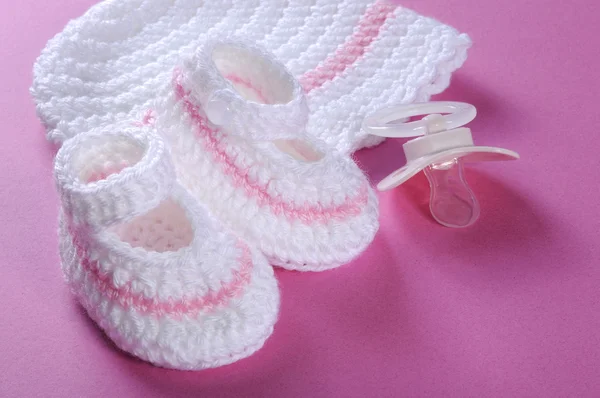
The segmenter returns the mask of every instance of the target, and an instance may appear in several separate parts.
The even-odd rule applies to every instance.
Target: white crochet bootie
[[[378,228],[377,199],[367,179],[351,158],[330,148],[305,130],[308,114],[305,96],[298,82],[275,57],[260,47],[231,39],[209,40],[194,56],[175,69],[173,81],[154,105],[157,126],[171,144],[178,177],[197,199],[207,204],[211,212],[246,241],[262,250],[271,263],[288,269],[317,271],[332,268],[351,261],[370,244]]]
[[[147,128],[125,126],[116,131],[98,130],[81,134],[65,143],[58,153],[55,162],[55,176],[62,203],[60,227],[60,252],[64,274],[74,292],[91,317],[121,349],[156,365],[179,369],[200,369],[224,365],[250,355],[261,347],[274,328],[279,306],[279,294],[273,271],[263,256],[226,231],[176,182],[166,146],[162,139]]]

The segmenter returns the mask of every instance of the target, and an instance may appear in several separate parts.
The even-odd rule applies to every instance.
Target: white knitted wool
[[[298,127],[298,122],[306,112],[304,94],[293,77],[275,57],[259,47],[226,39],[210,41],[193,56],[174,69],[173,78],[158,94],[161,99],[152,104],[156,126],[170,144],[178,176],[182,184],[222,222],[251,245],[260,248],[272,264],[295,270],[320,271],[347,263],[361,253],[371,242],[378,228],[378,206],[376,196],[359,167],[347,156],[339,153]],[[219,107],[226,108],[225,126],[220,129],[209,121],[201,104],[209,104],[214,92],[229,91]],[[249,106],[257,109],[250,118],[245,113]],[[293,115],[286,126],[285,113]],[[243,123],[236,123],[238,112]],[[257,64],[263,65],[258,69],[252,68]]]
[[[273,330],[279,307],[279,293],[273,271],[263,256],[226,231],[176,182],[168,151],[161,138],[146,128],[123,126],[116,130],[97,130],[79,135],[62,146],[55,160],[55,175],[62,205],[60,224],[60,253],[63,271],[71,288],[90,316],[121,349],[158,366],[187,370],[208,368],[227,364],[250,355],[261,347]]]
[[[447,88],[451,73],[464,63],[470,39],[452,28],[397,5],[378,0],[372,3],[368,0],[243,0],[215,1],[193,0],[107,0],[93,7],[81,17],[69,23],[62,33],[51,39],[35,64],[32,90],[38,114],[47,127],[50,140],[59,142],[96,126],[107,125],[121,119],[130,119],[147,108],[180,56],[190,54],[205,41],[207,35],[224,32],[258,43],[274,53],[298,79],[306,92],[311,112],[307,132],[346,153],[380,142],[381,138],[368,135],[359,128],[365,115],[381,107],[401,103],[422,102]]]

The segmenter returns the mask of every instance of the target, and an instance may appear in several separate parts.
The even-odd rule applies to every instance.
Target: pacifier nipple
[[[466,227],[473,224],[478,218],[480,213],[479,203],[464,176],[464,168],[460,158],[454,158],[449,160],[428,165],[424,170],[430,186],[430,211],[434,219],[439,223],[447,227],[458,228]],[[439,114],[426,115],[422,120],[427,123],[427,136],[445,131],[447,127],[443,116]],[[465,144],[469,144],[469,137],[461,137],[466,139]],[[445,143],[448,148],[453,146]],[[457,137],[457,141],[462,139]]]
[[[435,220],[441,224],[448,227],[459,228],[470,226],[478,219],[480,212],[479,204],[473,192],[464,178],[464,172],[463,165],[460,158],[455,158],[445,162],[432,164],[423,169],[430,185],[430,211]]]

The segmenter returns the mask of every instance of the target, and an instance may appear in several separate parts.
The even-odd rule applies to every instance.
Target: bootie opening
[[[251,101],[266,104],[285,104],[293,100],[294,94],[293,78],[289,75],[278,64],[274,64],[260,54],[244,47],[224,43],[215,47],[212,53],[212,59],[221,75],[231,82],[242,96]]]
[[[172,199],[167,199],[158,206],[147,213],[136,217],[132,220],[124,224],[112,227],[111,230],[119,236],[121,240],[128,243],[133,247],[141,247],[148,251],[161,252],[165,252],[176,251],[190,245],[193,239],[193,232],[191,223],[182,207]]]
[[[223,44],[213,49],[212,58],[220,74],[229,81],[239,94],[248,101],[269,105],[280,104],[286,104],[294,99],[294,79],[283,66],[272,62],[261,54],[247,49],[228,44]],[[277,140],[273,141],[277,149],[291,156],[295,159],[306,162],[316,162],[323,158],[324,154],[317,150],[309,143],[303,140]]]
[[[77,170],[79,180],[84,183],[90,183],[106,179],[111,175],[118,173],[127,167],[133,166],[141,160],[146,150],[143,144],[126,136],[116,136],[110,140],[106,140],[100,136],[89,140],[85,145],[73,158],[73,170]]]

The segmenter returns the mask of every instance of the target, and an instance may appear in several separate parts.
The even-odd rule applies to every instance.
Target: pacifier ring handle
[[[471,104],[459,102],[439,102],[421,103],[397,106],[382,109],[367,116],[363,121],[362,128],[370,134],[382,137],[399,138],[408,138],[422,136],[432,132],[455,129],[465,125],[473,120],[477,116],[476,108]],[[413,117],[422,115],[440,115],[439,117],[431,118],[426,118],[417,121],[409,122],[391,123]],[[433,129],[437,131],[430,131]]]

